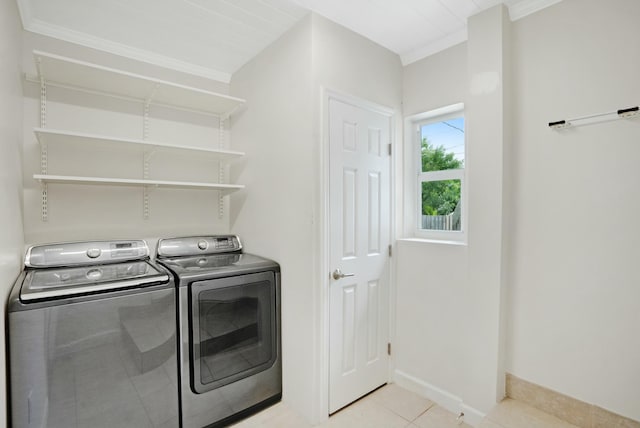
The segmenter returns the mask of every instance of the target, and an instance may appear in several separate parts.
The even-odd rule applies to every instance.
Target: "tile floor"
[[[577,428],[577,426],[561,420],[556,417],[541,411],[519,401],[511,399],[505,399],[492,409],[492,410],[477,428]]]
[[[327,428],[471,428],[466,423],[459,424],[454,415],[429,400],[393,384],[389,384],[377,390],[331,416],[328,421],[319,426]],[[279,403],[262,412],[233,426],[235,428],[305,428],[311,426],[283,403]]]
[[[459,423],[453,414],[429,400],[393,384],[389,384],[368,395],[330,417],[328,421],[320,425],[321,428],[471,428],[467,423]],[[477,428],[577,428],[577,427],[516,400],[505,399],[492,410]],[[306,428],[311,426],[285,404],[280,402],[262,412],[236,424],[232,428]]]

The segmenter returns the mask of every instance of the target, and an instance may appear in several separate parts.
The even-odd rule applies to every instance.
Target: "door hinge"
[[[392,154],[392,145],[390,144],[388,144],[388,153],[390,157]]]
[[[387,352],[390,357],[391,354],[391,343],[388,343],[387,346]]]
[[[388,245],[388,253],[389,257],[392,257],[392,245]]]

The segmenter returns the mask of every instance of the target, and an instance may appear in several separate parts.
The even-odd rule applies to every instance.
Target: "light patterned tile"
[[[485,418],[481,422],[476,428],[506,428],[490,420]]]
[[[370,400],[385,407],[395,413],[410,421],[414,420],[428,409],[435,404],[427,399],[394,384],[387,384],[362,400]]]
[[[510,399],[505,399],[495,407],[489,414],[487,418],[505,427],[545,428],[576,428],[576,426],[518,401]]]
[[[420,428],[470,428],[469,424],[463,423],[459,424],[456,415],[437,405],[435,405],[428,410],[412,423]]]
[[[303,428],[310,427],[312,426],[299,415],[285,404],[280,402],[256,414],[233,425],[233,428]]]
[[[320,427],[327,428],[345,428],[362,426],[363,422],[353,415],[348,413],[343,413],[346,409],[336,414],[331,416],[327,422],[323,423]]]
[[[253,426],[257,427],[272,428],[302,428],[311,427],[311,424],[307,423],[302,417],[297,414],[293,412],[285,412],[278,414],[274,415],[261,423]]]
[[[409,421],[386,408],[377,404],[372,400],[362,400],[351,405],[330,417],[328,421],[321,427],[340,428],[404,428],[411,424]]]

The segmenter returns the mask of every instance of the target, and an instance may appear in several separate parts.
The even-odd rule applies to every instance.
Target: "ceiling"
[[[466,18],[497,4],[504,3],[509,7],[511,18],[515,20],[555,3],[561,0],[17,0],[24,28],[29,31],[189,73],[227,82],[235,71],[283,34],[312,10],[352,30],[397,53],[405,65],[466,40]]]

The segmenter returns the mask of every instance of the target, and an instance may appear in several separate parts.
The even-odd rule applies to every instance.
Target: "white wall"
[[[463,102],[466,97],[467,87],[465,83],[467,79],[467,43],[465,42],[408,65],[403,70],[403,116],[410,116],[453,104]]]
[[[3,1],[0,5],[0,74],[0,222],[2,226],[0,230],[0,295],[2,299],[2,311],[4,315],[7,296],[21,268],[24,242],[22,220],[22,129],[21,92],[20,65],[22,38],[20,22],[15,2],[11,1]],[[5,359],[4,345],[5,341],[5,315],[0,318],[0,342],[3,346],[0,355],[0,397],[5,397],[6,386]],[[6,426],[6,399],[0,400],[0,426]]]
[[[479,110],[462,90],[468,83],[459,69],[482,71],[481,63],[493,55],[472,46],[497,28],[478,28],[471,18],[468,44],[455,47],[404,68],[404,103],[406,116],[463,100],[467,105],[470,189],[470,238],[468,247],[439,245],[413,241],[398,242],[398,331],[396,367],[403,379],[437,390],[450,403],[472,401],[482,411],[491,398],[488,375],[495,376],[495,392],[499,398],[501,367],[519,377],[632,418],[640,420],[640,373],[639,304],[637,249],[640,233],[635,217],[639,208],[637,194],[640,123],[637,119],[592,125],[559,132],[547,129],[549,121],[614,110],[637,105],[640,88],[636,78],[640,67],[640,52],[637,48],[639,3],[632,0],[617,0],[613,3],[567,0],[511,24],[511,37],[505,24],[502,38],[503,94],[487,111]],[[480,136],[477,131],[482,122],[501,116],[504,122]],[[478,178],[485,184],[501,182],[501,198],[493,185],[487,195]],[[476,209],[481,205],[503,205],[500,211]],[[502,148],[491,141],[502,133]],[[503,217],[499,228],[490,217]],[[480,213],[483,224],[472,224]],[[493,163],[501,155],[502,165]],[[493,155],[485,156],[487,146]]]
[[[240,181],[247,184],[249,191],[232,198],[231,230],[244,238],[246,250],[276,259],[282,266],[283,400],[311,421],[317,422],[327,417],[326,381],[324,377],[322,352],[326,351],[323,298],[320,268],[322,147],[321,138],[321,87],[361,97],[399,109],[401,69],[399,58],[394,54],[351,32],[316,15],[310,15],[232,76],[231,90],[234,95],[248,98],[246,108],[235,116],[233,126],[234,148],[251,153],[234,171]]]
[[[402,101],[401,97],[402,83],[402,69],[400,60],[398,55],[379,45],[319,15],[313,14],[313,69],[316,88],[321,86],[367,100],[390,108],[399,109]]]
[[[394,357],[397,381],[401,383],[409,377],[447,392],[459,398],[466,383],[461,371],[464,366],[465,354],[466,302],[464,298],[468,261],[468,247],[460,245],[443,245],[414,240],[399,240],[397,244],[396,273],[397,302],[396,333],[394,344]],[[407,116],[465,101],[467,88],[467,45],[463,43],[405,67],[403,75],[403,113]],[[408,237],[407,231],[412,230],[408,217],[411,213],[406,213],[405,232],[399,237]],[[411,153],[408,149],[404,156],[407,163],[411,161]],[[406,182],[414,178],[405,173],[404,178]],[[432,397],[439,398],[440,404],[445,404],[440,397]],[[405,207],[411,203],[406,200]],[[416,392],[426,393],[423,389]]]
[[[231,89],[233,94],[247,99],[247,106],[233,117],[233,137],[235,149],[248,152],[246,159],[234,165],[233,176],[248,186],[246,192],[232,196],[231,231],[243,238],[245,250],[273,259],[281,264],[282,282],[283,400],[307,418],[311,419],[315,384],[313,361],[317,344],[313,333],[316,325],[313,309],[313,252],[315,168],[314,161],[315,144],[312,137],[311,19],[307,17],[232,76]]]
[[[41,220],[41,189],[32,174],[40,174],[40,148],[32,130],[40,124],[39,84],[24,83],[24,166],[23,170],[25,239],[28,244],[59,241],[124,238],[147,238],[153,243],[158,237],[212,233],[226,233],[228,229],[228,210],[222,219],[218,215],[218,196],[216,191],[157,189],[150,194],[150,218],[144,220],[142,188],[102,186],[48,185],[48,222]],[[46,127],[121,137],[143,138],[143,104],[48,86]],[[137,148],[112,148],[105,146],[85,147],[81,145],[66,144],[59,147],[49,146],[48,174],[132,178],[143,178],[143,151]],[[227,94],[228,85],[168,70],[24,31],[21,68],[30,75],[36,74],[32,50],[39,50]],[[148,139],[186,145],[217,148],[219,141],[218,118],[166,109],[151,105]],[[197,155],[158,153],[152,157],[149,178],[156,179],[218,182],[218,163]],[[230,146],[227,132],[226,147]]]
[[[466,175],[469,192],[468,205],[468,242],[464,245],[445,244],[411,239],[399,241],[397,265],[397,312],[396,375],[398,382],[425,394],[456,413],[463,411],[468,422],[477,422],[502,395],[500,371],[501,357],[500,326],[503,321],[500,317],[502,285],[502,225],[504,122],[505,42],[510,23],[503,7],[495,7],[469,19],[469,41],[404,68],[404,112],[407,116],[464,101],[467,136]],[[405,237],[411,237],[410,213],[405,213]],[[411,161],[411,153],[404,155],[407,163]],[[414,179],[405,172],[405,181]]]
[[[640,421],[640,264],[638,260],[640,236],[638,184],[640,180],[640,119],[626,120],[591,125],[559,132],[548,129],[546,122],[635,106],[640,102],[640,51],[638,47],[640,4],[637,0],[567,0],[515,23],[513,28],[515,85],[514,90],[515,122],[514,171],[513,248],[512,279],[509,304],[508,371],[517,376]]]

